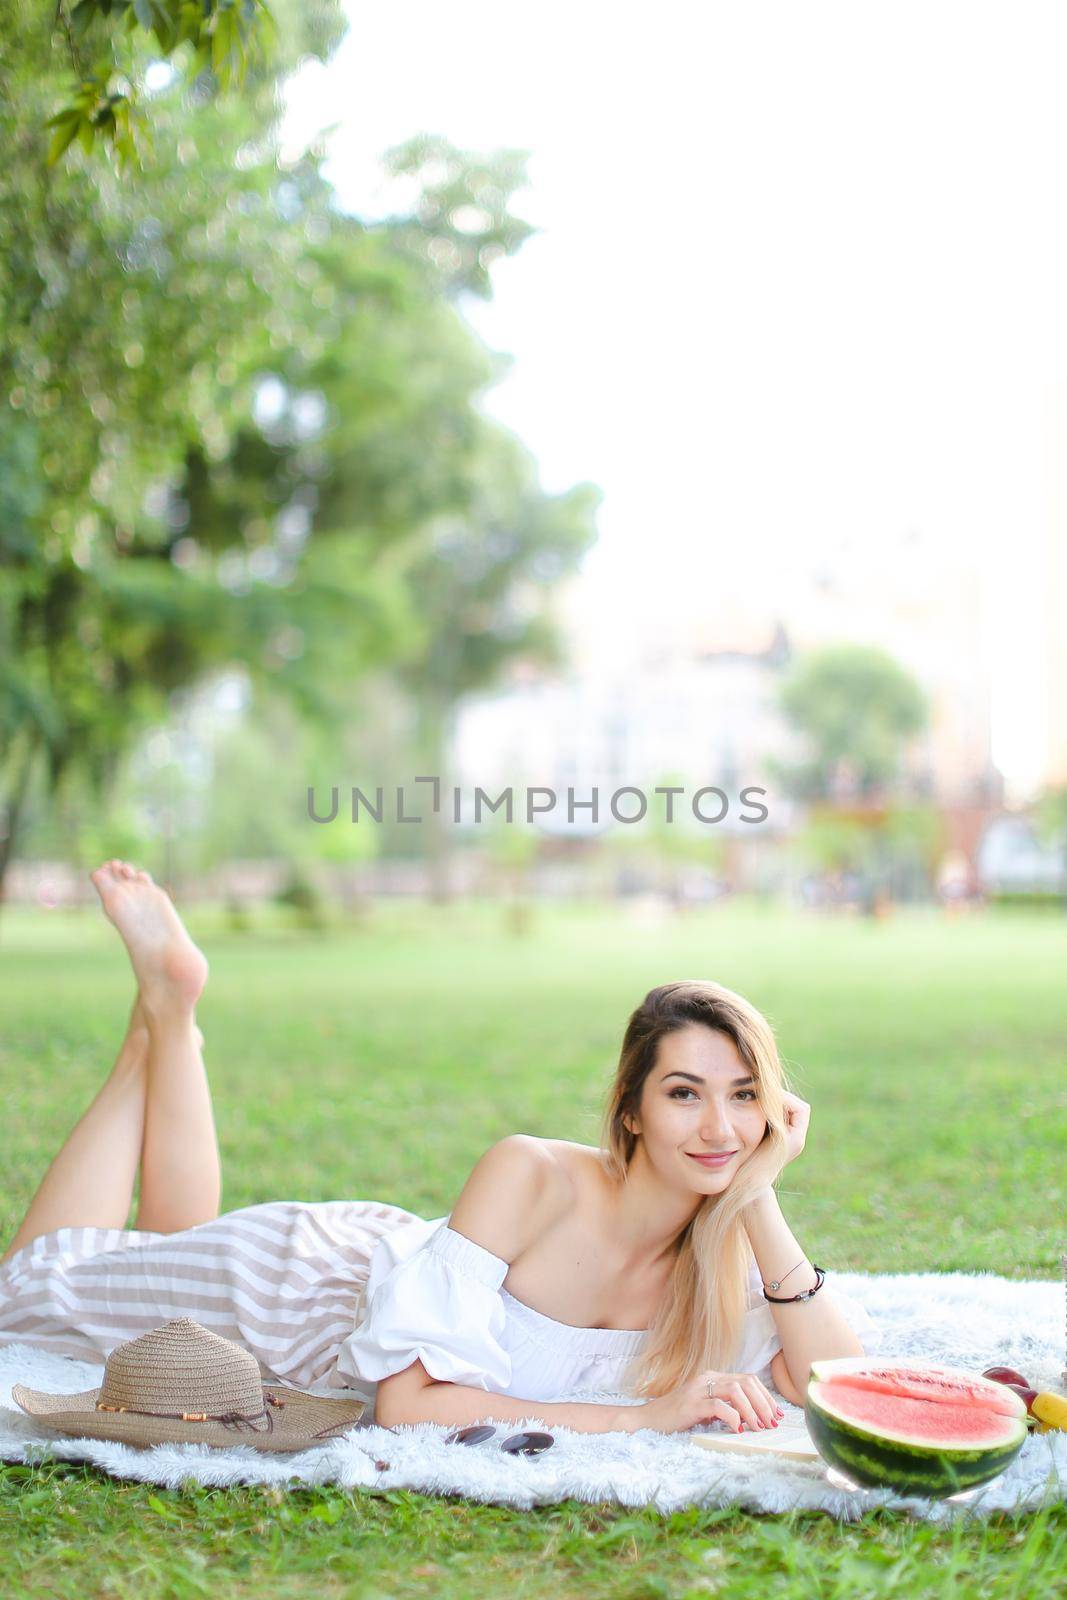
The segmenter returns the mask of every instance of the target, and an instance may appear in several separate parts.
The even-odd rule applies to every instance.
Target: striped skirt
[[[241,1343],[255,1355],[265,1378],[303,1387],[330,1382],[339,1347],[361,1316],[362,1295],[375,1245],[391,1230],[415,1219],[400,1207],[370,1201],[282,1202],[251,1205],[174,1234],[75,1225],[37,1237],[0,1264],[0,1341],[23,1342],[82,1359],[101,1361],[119,1344],[179,1316],[190,1316],[217,1334]]]

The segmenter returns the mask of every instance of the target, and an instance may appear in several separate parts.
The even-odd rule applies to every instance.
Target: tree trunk
[[[33,734],[29,736],[20,765],[16,763],[14,779],[8,796],[0,809],[0,908],[3,904],[7,871],[14,857],[18,830],[28,793],[39,742]]]
[[[419,785],[423,797],[419,806],[425,819],[423,825],[430,898],[433,903],[446,904],[453,898],[451,878],[452,843],[452,807],[451,784],[443,769],[448,753],[452,705],[429,695],[422,695],[418,706],[417,735],[418,760],[421,764],[417,776],[438,777],[440,801],[436,813],[432,807],[431,785]]]

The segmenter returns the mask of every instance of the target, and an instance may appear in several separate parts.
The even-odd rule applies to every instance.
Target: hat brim
[[[227,1426],[216,1421],[184,1422],[175,1418],[144,1416],[131,1412],[115,1412],[96,1410],[101,1388],[74,1394],[58,1394],[36,1391],[17,1383],[12,1390],[12,1399],[25,1413],[67,1435],[118,1441],[143,1449],[161,1443],[196,1443],[225,1448],[246,1444],[263,1451],[297,1451],[333,1442],[362,1419],[367,1402],[319,1396],[273,1384],[264,1387],[283,1404],[269,1409],[273,1424],[268,1432],[266,1427]]]

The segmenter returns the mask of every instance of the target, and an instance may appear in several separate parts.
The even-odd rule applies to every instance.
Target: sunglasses
[[[512,1455],[535,1456],[542,1453],[554,1444],[554,1436],[543,1432],[521,1432],[504,1439],[500,1445],[501,1450]],[[445,1444],[477,1445],[494,1436],[498,1431],[494,1426],[478,1425],[463,1428],[448,1435],[444,1440]]]

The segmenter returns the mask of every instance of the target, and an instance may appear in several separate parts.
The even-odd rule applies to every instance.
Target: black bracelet
[[[764,1299],[773,1303],[790,1303],[807,1300],[817,1293],[825,1280],[825,1271],[815,1263],[811,1263],[817,1275],[817,1282],[812,1288],[795,1296],[789,1297],[779,1297],[768,1294],[764,1288]]]

